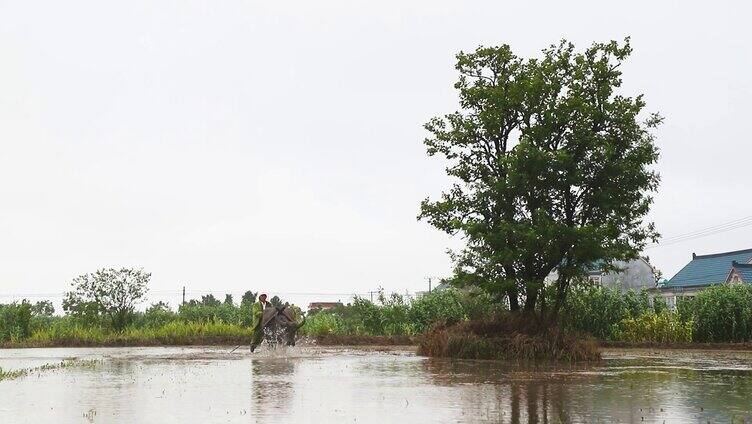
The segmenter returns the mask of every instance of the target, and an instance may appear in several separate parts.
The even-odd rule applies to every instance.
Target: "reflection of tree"
[[[510,400],[511,424],[520,424],[520,394],[516,385],[512,385],[510,392]]]
[[[490,361],[464,361],[431,359],[422,363],[434,382],[441,385],[463,387],[461,397],[467,401],[463,412],[476,412],[488,415],[484,420],[515,423],[572,422],[567,408],[569,406],[566,382],[556,377],[566,372],[587,370],[593,366],[573,365],[527,366],[517,363]],[[464,389],[472,386],[472,390]]]
[[[279,417],[290,411],[290,402],[293,392],[293,384],[292,377],[295,372],[295,363],[285,358],[265,358],[258,360],[254,360],[251,367],[252,379],[252,413],[257,419],[268,418],[270,422],[278,421]]]
[[[550,385],[546,380],[541,381],[511,382],[509,391],[510,395],[510,403],[511,423],[549,423],[549,416],[558,418],[553,422],[571,422],[563,407],[564,402],[560,402],[556,404],[549,403],[549,399],[563,394],[557,389],[561,389],[560,385]],[[524,409],[519,408],[524,402]]]
[[[585,422],[600,418],[628,422],[653,416],[667,400],[666,386],[674,377],[675,373],[657,372],[638,367],[633,370],[624,369],[625,363],[617,363],[605,368],[600,364],[596,365],[556,364],[541,364],[535,365],[496,361],[466,361],[431,359],[421,363],[435,384],[462,388],[455,397],[461,399],[462,413],[484,413],[497,421],[514,423]]]

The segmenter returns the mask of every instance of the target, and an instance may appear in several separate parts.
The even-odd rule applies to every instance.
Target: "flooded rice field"
[[[0,350],[0,366],[5,370],[30,368],[71,359],[82,361],[96,360],[95,365],[34,372],[17,379],[0,381],[0,423],[239,423],[266,422],[317,423],[340,422],[374,423],[499,422],[512,423],[605,422],[653,422],[657,423],[716,422],[752,422],[752,352],[606,350],[603,362],[588,366],[541,366],[533,367],[489,361],[434,360],[415,356],[410,348],[331,348],[304,346],[284,351],[250,354],[246,346],[230,354],[232,347],[176,348],[77,348]]]

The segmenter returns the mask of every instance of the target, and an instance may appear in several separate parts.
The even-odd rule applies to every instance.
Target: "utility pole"
[[[429,293],[432,292],[432,280],[435,279],[441,281],[441,277],[433,276],[428,276],[424,279],[428,281],[428,291]]]
[[[432,290],[432,278],[434,278],[430,276],[428,277],[423,278],[428,281],[428,292],[429,294]]]
[[[183,286],[182,291],[182,304],[185,304],[185,286]]]

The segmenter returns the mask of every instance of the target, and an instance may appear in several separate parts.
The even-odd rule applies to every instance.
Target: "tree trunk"
[[[570,282],[568,277],[564,277],[560,274],[557,280],[556,285],[556,296],[554,306],[551,312],[551,317],[553,318],[557,317],[566,299],[567,289]]]
[[[508,289],[507,291],[507,295],[509,299],[509,301],[510,311],[515,312],[519,310],[520,308],[519,306],[518,293],[515,287],[514,289]]]
[[[537,302],[539,291],[537,288],[529,287],[526,291],[526,296],[524,308],[525,311],[528,312],[534,311]]]
[[[540,300],[540,304],[541,316],[545,318],[546,317],[547,317],[548,310],[548,306],[546,301],[545,290],[545,284],[542,290],[542,294]]]

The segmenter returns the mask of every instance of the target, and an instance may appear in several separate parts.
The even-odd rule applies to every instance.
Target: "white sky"
[[[190,292],[241,292],[249,288],[275,293],[363,293],[380,286],[402,292],[426,289],[425,276],[446,275],[451,268],[444,249],[458,243],[416,219],[421,199],[448,186],[441,161],[425,157],[422,125],[428,118],[456,110],[454,53],[508,42],[519,55],[530,56],[563,37],[580,46],[631,35],[635,52],[625,70],[624,94],[645,93],[649,111],[660,111],[667,119],[658,134],[663,182],[652,215],[661,233],[671,237],[752,214],[749,125],[752,114],[752,48],[751,9],[747,2],[631,1],[613,5],[608,2],[398,1],[73,1],[0,1],[0,303],[12,299],[9,295],[61,293],[74,276],[102,267],[137,266],[152,272],[152,299],[176,300],[184,283]],[[645,252],[670,278],[692,255],[752,247],[752,226]],[[344,298],[337,295],[281,295],[297,303]]]

